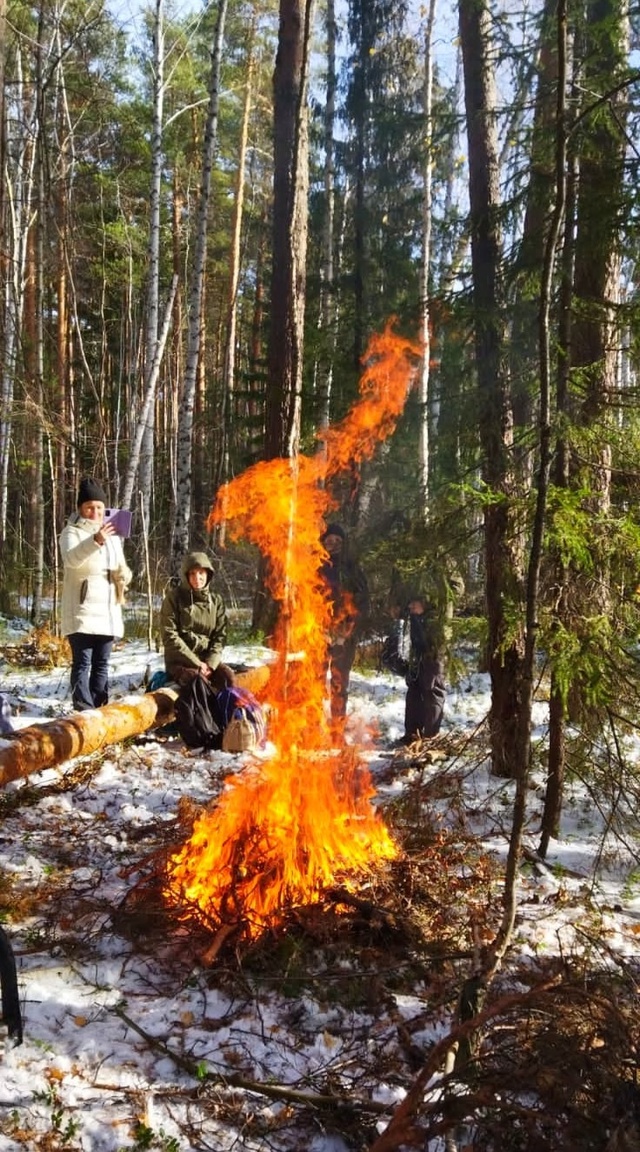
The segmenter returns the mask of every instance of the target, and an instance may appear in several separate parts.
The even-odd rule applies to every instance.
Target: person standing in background
[[[395,573],[390,596],[390,610],[394,623],[382,649],[381,664],[395,674],[403,677],[407,687],[405,699],[404,733],[399,742],[408,745],[421,738],[430,738],[438,735],[442,724],[446,697],[445,678],[445,662],[450,643],[455,598],[463,595],[464,585],[455,567],[447,557],[443,562],[435,558],[414,578],[414,584],[409,586]]]
[[[112,524],[105,522],[106,494],[94,478],[86,477],[80,483],[77,502],[77,511],[71,515],[60,536],[59,543],[63,567],[63,582],[61,604],[62,633],[69,641],[72,657],[70,683],[74,709],[79,711],[102,706],[108,702],[109,694],[108,678],[109,662],[114,640],[123,637],[124,627],[122,607],[125,591],[131,580],[132,574],[125,560],[122,542]]]
[[[344,529],[337,523],[329,523],[321,539],[327,553],[327,558],[320,567],[319,574],[325,583],[331,607],[331,620],[327,656],[327,667],[330,679],[330,704],[331,718],[334,723],[341,724],[346,716],[350,675],[356,653],[358,640],[364,628],[369,615],[369,594],[367,581],[363,570],[352,555]]]

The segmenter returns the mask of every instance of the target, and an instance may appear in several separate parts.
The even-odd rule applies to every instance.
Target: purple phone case
[[[123,509],[110,509],[106,517],[106,521],[113,524],[116,534],[123,538],[128,538],[131,532],[132,514],[129,510]]]

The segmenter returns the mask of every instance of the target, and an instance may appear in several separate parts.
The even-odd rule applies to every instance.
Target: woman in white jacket
[[[69,518],[59,540],[64,570],[61,609],[62,634],[68,637],[72,655],[70,684],[74,709],[81,710],[98,707],[108,702],[108,666],[114,639],[122,637],[124,630],[122,607],[125,589],[131,580],[132,574],[126,563],[122,543],[112,524],[104,520],[107,498],[99,484],[90,477],[80,482],[76,512]]]

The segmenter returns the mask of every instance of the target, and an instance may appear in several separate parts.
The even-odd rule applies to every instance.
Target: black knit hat
[[[345,531],[339,523],[329,523],[323,535],[322,539],[324,540],[327,536],[332,535],[340,537],[343,541],[345,538]]]
[[[86,477],[81,480],[78,493],[77,506],[79,507],[83,504],[90,501],[99,501],[106,505],[108,501],[105,493],[97,481],[90,477]]]

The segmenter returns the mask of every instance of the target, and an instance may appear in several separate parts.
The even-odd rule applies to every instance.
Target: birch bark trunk
[[[333,381],[333,363],[337,337],[336,326],[336,315],[337,311],[334,258],[335,236],[335,133],[337,77],[336,62],[337,25],[335,11],[335,0],[327,0],[325,21],[327,33],[327,76],[324,118],[324,204],[322,276],[320,311],[320,324],[324,338],[317,368],[318,425],[319,429],[328,428],[330,422]]]
[[[418,470],[422,501],[422,516],[424,523],[428,521],[430,500],[429,485],[430,457],[430,415],[429,394],[431,341],[429,283],[431,260],[431,230],[433,179],[433,36],[437,0],[430,0],[425,31],[425,71],[423,91],[423,108],[425,127],[425,157],[423,169],[424,182],[422,212],[423,225],[422,236],[422,254],[420,300],[420,340],[423,352],[418,381],[420,408],[419,453]]]
[[[147,257],[148,263],[144,353],[143,430],[139,446],[139,461],[131,461],[137,470],[139,464],[141,510],[143,523],[149,525],[154,476],[155,395],[159,369],[156,365],[159,335],[159,306],[161,195],[163,126],[165,41],[164,34],[164,0],[156,0],[154,21],[153,112],[151,156],[150,211]],[[132,507],[132,489],[122,501],[125,507]],[[131,482],[128,475],[127,486]]]
[[[177,445],[176,478],[176,502],[172,548],[173,567],[177,569],[182,557],[189,547],[189,539],[193,480],[192,473],[194,417],[201,339],[202,302],[204,289],[204,276],[207,246],[207,229],[212,169],[217,146],[217,136],[221,56],[227,5],[227,0],[219,0],[217,18],[211,57],[211,68],[208,109],[204,141],[203,162],[197,217],[194,256],[188,295],[188,337],[184,383],[179,407]]]
[[[248,37],[247,60],[247,76],[241,130],[232,225],[226,332],[225,341],[221,413],[222,440],[216,476],[217,488],[231,477],[231,443],[233,436],[234,397],[235,389],[237,308],[237,298],[241,261],[241,243],[246,173],[246,162],[253,93],[255,24],[252,24]],[[224,524],[220,524],[218,535],[219,543],[224,543]]]

